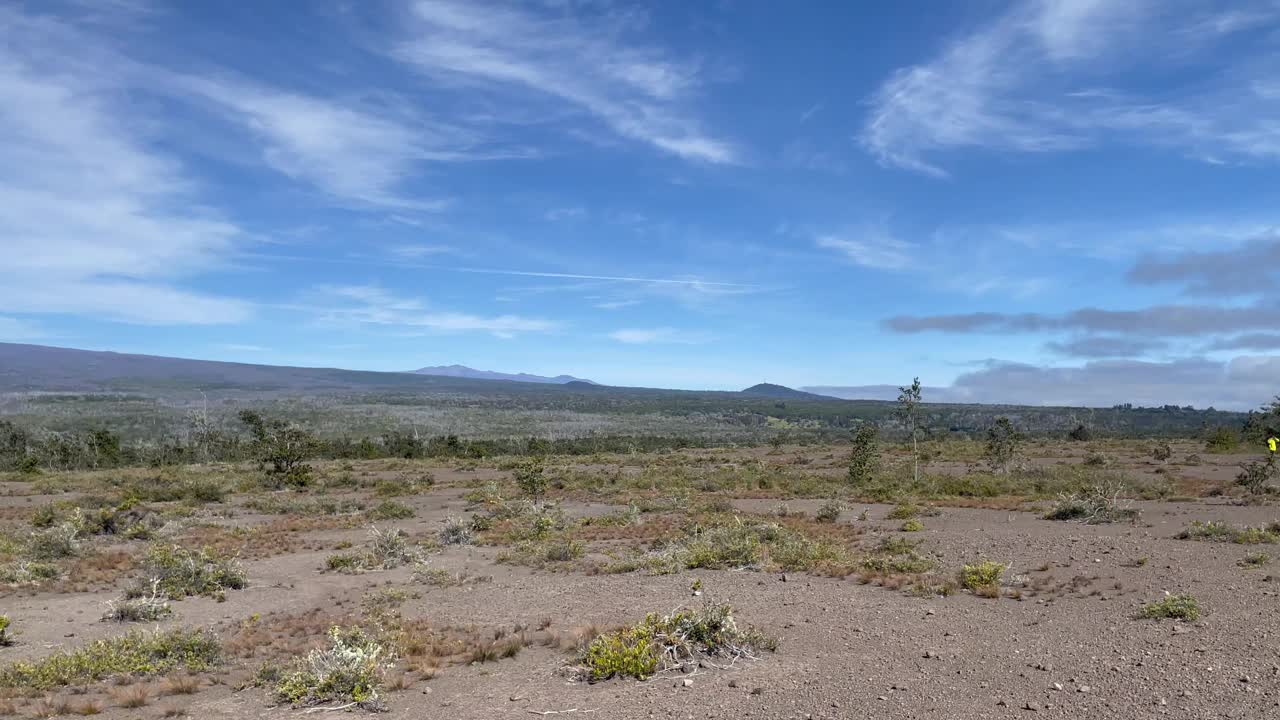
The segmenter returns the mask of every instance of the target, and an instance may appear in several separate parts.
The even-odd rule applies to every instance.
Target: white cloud
[[[914,246],[898,239],[881,230],[867,230],[850,235],[821,235],[815,239],[815,244],[820,248],[835,250],[843,254],[853,263],[870,268],[884,270],[902,270],[911,265]]]
[[[448,198],[415,196],[403,188],[425,163],[457,162],[530,157],[531,150],[491,145],[483,134],[424,114],[407,102],[385,92],[371,97],[324,98],[280,90],[246,81],[157,73],[170,92],[190,100],[207,102],[262,143],[261,158],[271,168],[291,178],[313,185],[337,199],[361,205],[416,211],[438,211],[451,204]]]
[[[239,227],[199,204],[194,185],[178,160],[154,148],[127,102],[87,59],[95,58],[95,44],[67,26],[0,8],[0,226],[6,253],[0,272],[0,307],[26,313],[74,313],[125,321],[168,324],[234,322],[247,318],[252,308],[246,303],[173,287],[173,279],[214,268],[242,240]]]
[[[205,325],[241,323],[253,315],[254,305],[239,299],[207,295],[153,282],[137,282],[76,277],[59,277],[46,280],[16,279],[0,284],[0,306],[14,312],[70,314],[129,323],[153,325]]]
[[[321,324],[377,325],[397,328],[403,332],[486,332],[498,337],[509,338],[522,333],[539,333],[552,331],[558,328],[557,324],[547,320],[508,314],[493,316],[435,309],[423,299],[399,296],[379,286],[323,286],[315,289],[320,300],[287,308],[314,314]]]
[[[616,300],[597,302],[593,306],[599,309],[614,310],[641,304],[641,301],[636,299],[630,299],[628,300]]]
[[[1235,33],[1280,20],[1280,6],[1260,2],[1219,13],[1188,2],[1106,2],[1102,0],[1031,0],[1020,3],[979,30],[954,40],[931,61],[897,70],[872,97],[872,110],[860,136],[865,147],[883,163],[942,177],[948,173],[931,158],[945,151],[978,148],[1018,152],[1064,151],[1114,141],[1170,147],[1205,161],[1280,159],[1280,130],[1270,119],[1280,112],[1280,99],[1268,92],[1267,79],[1272,77],[1271,48],[1239,38]],[[1157,97],[1109,88],[1131,81],[1134,72],[1157,66],[1166,74],[1182,71],[1188,57],[1230,41],[1232,61],[1208,84],[1197,74],[1186,73],[1184,85]]]
[[[394,49],[395,56],[438,81],[486,89],[518,90],[563,102],[597,118],[619,136],[642,142],[683,158],[714,163],[734,163],[740,159],[732,144],[704,133],[687,110],[687,97],[699,81],[697,64],[670,60],[658,49],[629,44],[625,39],[628,17],[603,14],[584,19],[566,13],[540,14],[512,7],[488,7],[449,0],[421,0],[413,5],[414,36]]]
[[[450,246],[442,245],[428,245],[419,244],[415,245],[407,245],[397,246],[390,249],[391,253],[399,257],[410,259],[421,259],[421,258],[455,253],[456,249]]]
[[[544,214],[544,218],[549,221],[574,220],[582,218],[588,214],[584,207],[567,207],[565,208],[556,208],[548,210]]]
[[[635,328],[615,330],[607,335],[612,339],[625,344],[700,344],[708,341],[707,337],[700,333],[693,333],[668,327],[644,329]]]

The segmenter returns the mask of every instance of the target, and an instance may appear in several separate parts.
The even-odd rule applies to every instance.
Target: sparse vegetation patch
[[[1200,618],[1201,608],[1197,600],[1189,594],[1167,594],[1161,600],[1144,605],[1139,612],[1139,617],[1147,619],[1170,619],[1194,621]]]
[[[69,685],[90,683],[115,675],[157,675],[179,670],[195,672],[207,670],[219,663],[222,657],[221,647],[216,637],[204,630],[179,628],[173,630],[149,632],[137,631],[113,638],[95,641],[73,651],[60,651],[39,660],[15,662],[0,669],[0,687],[45,690]]]
[[[750,628],[743,630],[738,628],[731,605],[726,604],[708,604],[698,610],[677,612],[666,615],[650,614],[640,623],[598,636],[587,645],[579,660],[577,674],[583,679],[594,682],[620,676],[644,679],[655,674],[696,665],[700,662],[712,664],[717,660],[755,659],[761,651],[774,651],[778,645],[775,641]]]

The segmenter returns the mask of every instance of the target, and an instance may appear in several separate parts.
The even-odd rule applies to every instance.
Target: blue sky
[[[0,2],[0,340],[251,362],[392,370],[453,363],[513,372],[568,373],[612,384],[732,389],[763,381],[876,395],[920,375],[935,399],[1107,405],[1123,402],[1251,408],[1275,393],[1280,358],[1280,3],[1129,0],[945,3],[624,3],[563,0],[517,4],[466,2],[180,3]]]

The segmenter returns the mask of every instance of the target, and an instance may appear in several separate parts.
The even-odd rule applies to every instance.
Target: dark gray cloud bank
[[[997,403],[1107,407],[1123,403],[1147,406],[1174,405],[1243,410],[1255,408],[1280,392],[1280,357],[1239,357],[1225,362],[1194,358],[1163,362],[1132,360],[1107,360],[1088,362],[1080,367],[1042,367],[1013,363],[994,363],[985,368],[960,375],[950,387],[925,387],[924,399],[932,402]],[[885,385],[843,387],[819,386],[801,388],[809,392],[851,399],[895,400],[898,394],[898,387]]]
[[[1191,301],[1124,310],[1086,307],[1058,314],[985,312],[920,316],[902,315],[885,319],[882,326],[892,333],[999,334],[1044,334],[1065,336],[1046,343],[1044,350],[1067,360],[1087,360],[1079,367],[1046,367],[996,362],[958,377],[950,387],[929,388],[928,399],[943,402],[1001,402],[1038,405],[1075,405],[1107,407],[1120,403],[1154,406],[1169,404],[1251,410],[1280,393],[1280,322],[1280,236],[1273,231],[1232,249],[1141,257],[1125,276],[1132,285],[1174,285]],[[855,387],[811,387],[806,390],[845,398],[896,399],[896,386],[859,386]],[[1148,359],[1175,344],[1200,347],[1192,357]],[[1228,359],[1213,358],[1211,354],[1235,351],[1253,353]]]

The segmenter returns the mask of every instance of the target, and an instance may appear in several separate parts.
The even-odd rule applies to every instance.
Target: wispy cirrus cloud
[[[576,13],[564,9],[536,11],[530,7],[437,0],[420,0],[412,5],[410,35],[393,49],[394,56],[435,80],[508,94],[514,90],[564,103],[599,120],[619,136],[646,144],[682,158],[720,164],[738,162],[740,153],[731,143],[703,131],[688,106],[699,79],[698,63],[671,59],[666,52],[628,39],[638,16],[591,9]]]
[[[560,326],[553,321],[510,314],[484,315],[437,308],[420,298],[402,296],[376,285],[349,285],[345,286],[321,286],[314,289],[315,297],[302,304],[292,305],[285,308],[313,315],[320,324],[383,326],[396,329],[403,333],[431,332],[436,333],[484,332],[502,338],[511,338],[523,333],[540,333],[555,330]]]
[[[144,324],[199,324],[240,322],[252,314],[250,303],[181,288],[176,280],[216,267],[244,238],[239,226],[200,203],[195,181],[175,155],[157,149],[114,82],[95,61],[110,53],[73,26],[42,16],[25,15],[15,9],[0,7],[0,225],[7,256],[0,266],[0,307],[16,312],[73,314]]]
[[[1114,3],[1091,0],[1025,0],[973,32],[954,39],[932,60],[895,71],[871,98],[871,112],[860,134],[861,143],[882,163],[944,178],[948,172],[933,157],[956,150],[979,149],[1021,153],[1060,152],[1097,145],[1113,139],[1164,147],[1210,162],[1240,159],[1273,161],[1280,157],[1280,131],[1268,119],[1280,111],[1280,93],[1273,92],[1272,49],[1259,29],[1276,29],[1280,8],[1265,0],[1244,3],[1235,8],[1214,8],[1187,1]],[[1124,86],[1132,71],[1160,63],[1170,73],[1182,72],[1177,90],[1152,97]],[[1187,57],[1231,41],[1233,62],[1215,69],[1216,79],[1206,90],[1202,75],[1188,71]]]
[[[466,127],[423,112],[408,100],[388,91],[365,95],[325,97],[284,90],[233,77],[181,75],[151,69],[146,73],[159,79],[162,88],[187,101],[210,104],[210,109],[248,134],[259,144],[261,160],[269,167],[290,178],[308,184],[345,203],[383,209],[435,212],[450,206],[451,198],[412,192],[405,187],[430,164],[468,162],[532,157],[533,150],[494,142],[483,128]]]
[[[698,344],[707,342],[711,339],[703,333],[687,331],[669,327],[659,327],[655,328],[629,328],[616,330],[607,334],[610,339],[626,344]]]
[[[854,264],[870,268],[884,270],[900,270],[908,267],[911,263],[914,245],[900,240],[881,230],[868,230],[862,232],[841,235],[831,234],[820,235],[814,240],[816,247],[838,251]]]

